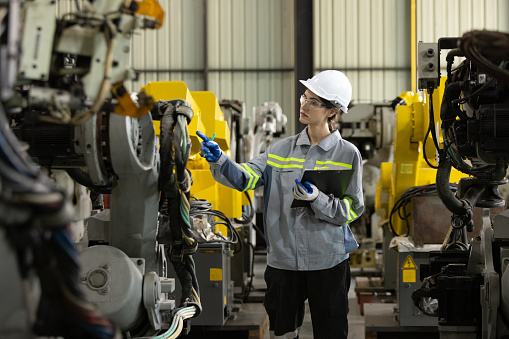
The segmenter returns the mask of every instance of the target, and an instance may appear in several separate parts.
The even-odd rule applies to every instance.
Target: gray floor
[[[349,294],[349,304],[350,312],[348,316],[349,322],[349,332],[348,339],[364,339],[365,335],[364,316],[361,315],[354,290],[355,288],[355,280],[353,277]],[[253,282],[254,289],[262,289],[266,287],[263,278],[263,274],[266,264],[266,256],[262,255],[257,255],[255,258],[254,272],[255,274]],[[298,339],[313,339],[312,327],[309,309],[306,304],[306,312],[303,325]],[[268,330],[263,339],[269,339]]]

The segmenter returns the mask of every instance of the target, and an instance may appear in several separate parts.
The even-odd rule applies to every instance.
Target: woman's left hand
[[[295,185],[292,189],[294,198],[298,200],[310,201],[310,202],[314,201],[317,197],[319,193],[319,191],[317,187],[313,184],[309,182],[305,181],[306,182],[302,182],[298,179],[295,179]]]

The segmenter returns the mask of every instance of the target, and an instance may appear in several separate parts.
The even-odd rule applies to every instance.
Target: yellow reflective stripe
[[[348,222],[350,222],[357,218],[357,216],[354,211],[353,208],[353,201],[351,198],[347,197],[343,199],[343,200],[347,202],[348,208]]]
[[[349,223],[352,218],[351,217],[350,211],[351,207],[349,198],[345,198],[344,197],[343,202],[344,200],[347,206],[347,223]]]
[[[259,177],[256,172],[253,171],[249,166],[250,165],[244,164],[244,166],[249,173],[250,171],[251,178],[255,180],[252,183],[250,188],[248,188],[246,189],[251,189],[251,190],[255,188],[256,184],[259,179]],[[248,186],[249,187],[249,183]],[[251,180],[250,181],[251,183]]]
[[[305,159],[294,158],[292,157],[288,158],[284,158],[273,154],[268,154],[269,159],[270,158],[273,158],[282,161],[290,161],[305,162]]]
[[[330,169],[330,167],[314,167],[314,170],[325,170]]]
[[[271,165],[278,168],[303,168],[303,165],[293,164],[283,165],[275,163],[271,161],[267,161],[267,164]]]
[[[288,158],[284,158],[276,155],[274,154],[268,154],[269,159],[267,162],[268,164],[278,168],[303,168],[303,164],[305,161],[305,159],[294,158],[292,157]]]
[[[347,164],[338,162],[328,161],[316,161],[316,164],[325,164],[336,165],[345,167],[350,168],[352,168],[352,165]]]
[[[243,191],[244,191],[248,190],[251,185],[254,178],[253,177],[249,170],[246,169],[247,165],[245,164],[239,164],[240,167],[244,169],[249,177],[249,181],[247,185]]]

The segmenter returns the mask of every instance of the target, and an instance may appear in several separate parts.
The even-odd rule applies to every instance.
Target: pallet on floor
[[[263,339],[269,327],[269,321],[263,304],[259,303],[246,303],[239,306],[239,311],[234,319],[228,319],[223,326],[211,325],[213,326],[201,325],[193,326],[191,321],[191,332],[184,338],[189,339],[207,338],[210,339],[218,338],[225,339],[240,339],[244,338],[249,339]]]
[[[360,276],[355,278],[355,291],[357,299],[359,306],[360,314],[364,316],[364,303],[388,303],[396,301],[395,291],[390,289],[385,288],[383,285],[382,278],[378,277],[370,277]]]

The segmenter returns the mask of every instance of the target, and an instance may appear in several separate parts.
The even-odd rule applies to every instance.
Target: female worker
[[[363,213],[362,174],[362,158],[357,148],[343,139],[338,131],[333,129],[332,123],[337,116],[340,108],[346,114],[352,93],[351,84],[344,74],[335,70],[326,70],[305,81],[300,80],[307,88],[299,100],[301,104],[299,121],[307,126],[301,133],[278,141],[268,146],[265,152],[246,163],[237,164],[222,152],[217,144],[200,132],[202,153],[209,163],[214,178],[220,183],[241,191],[250,190],[264,185],[264,226],[267,248],[267,267],[264,275],[267,286],[264,303],[270,322],[271,338],[297,338],[303,321],[306,298],[310,308],[314,338],[348,338],[348,292],[350,285],[349,253],[358,246],[348,225]],[[344,169],[353,170],[353,176],[342,198],[324,194],[314,184],[299,182],[304,169]],[[310,207],[290,208],[294,199],[310,201]]]

